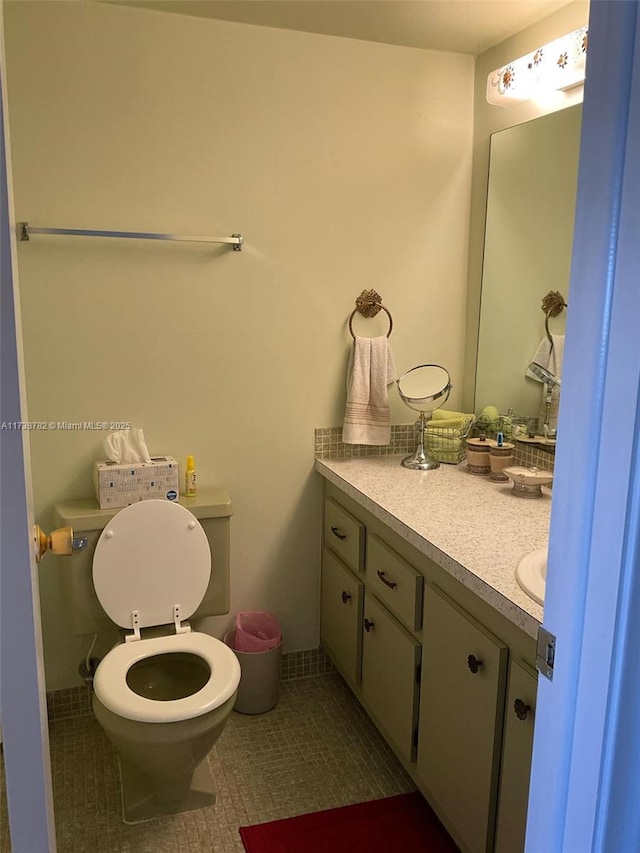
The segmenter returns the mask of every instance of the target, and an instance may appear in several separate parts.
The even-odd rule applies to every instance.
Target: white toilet
[[[214,524],[209,538],[198,518],[187,508],[171,501],[146,500],[114,513],[95,511],[87,517],[76,501],[56,506],[58,518],[88,540],[88,547],[71,558],[73,570],[67,577],[67,598],[73,613],[73,626],[77,633],[97,632],[107,618],[124,631],[124,637],[103,657],[95,673],[93,707],[97,719],[118,752],[121,775],[124,820],[131,823],[215,803],[213,783],[206,757],[222,731],[235,702],[241,671],[237,657],[228,646],[208,634],[192,630],[186,619],[217,613],[228,604],[228,518],[231,509],[228,501],[215,504]],[[210,538],[222,545],[218,560],[214,549],[214,571]],[[217,590],[213,580],[218,570],[226,574]],[[96,519],[102,514],[105,525],[100,533]],[[89,573],[95,595],[89,595]],[[211,514],[212,504],[205,504],[204,512]]]

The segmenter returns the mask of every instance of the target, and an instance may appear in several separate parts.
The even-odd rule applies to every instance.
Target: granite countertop
[[[487,477],[469,474],[465,462],[455,466],[442,464],[439,468],[424,472],[405,469],[400,465],[401,455],[343,459],[316,459],[316,470],[379,519],[532,637],[536,637],[544,609],[522,591],[515,578],[515,568],[524,555],[547,545],[552,493],[543,487],[543,498],[523,499],[511,494],[512,483],[494,483]]]

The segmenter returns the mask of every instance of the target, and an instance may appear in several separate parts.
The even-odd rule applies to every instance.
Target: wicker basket
[[[477,437],[496,438],[498,432],[502,432],[504,439],[510,440],[517,434],[521,432],[526,434],[528,429],[527,425],[536,419],[515,415],[500,415],[496,420],[489,423],[484,423],[480,420],[474,421],[470,431],[470,437]]]

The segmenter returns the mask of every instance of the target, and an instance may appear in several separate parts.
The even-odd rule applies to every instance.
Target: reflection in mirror
[[[527,369],[537,378],[551,388],[561,386],[561,379],[536,362],[532,362]]]
[[[527,373],[530,374],[539,381],[543,383],[544,404],[544,412],[541,417],[542,424],[539,428],[542,434],[545,439],[550,438],[555,439],[557,429],[555,425],[557,422],[557,403],[561,381],[560,377],[552,373],[546,368],[538,363],[532,362],[528,367]]]
[[[397,381],[398,389],[401,399],[411,408],[420,412],[417,447],[414,454],[402,460],[402,466],[415,470],[429,470],[439,467],[439,462],[424,450],[424,434],[426,421],[433,411],[442,406],[448,398],[452,387],[448,371],[439,365],[429,364],[423,364],[415,367],[404,373]]]
[[[533,420],[541,434],[545,423],[550,433],[556,428],[558,385],[549,400],[549,385],[530,371],[530,363],[536,362],[560,377],[566,312],[547,316],[540,306],[546,293],[553,290],[567,302],[576,194],[581,114],[580,104],[492,134],[491,143],[476,381],[475,411],[480,411],[487,405],[496,406],[502,415],[511,410],[525,420]]]

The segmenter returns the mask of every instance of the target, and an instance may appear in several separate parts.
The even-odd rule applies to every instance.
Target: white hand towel
[[[549,339],[545,336],[540,342],[530,362],[535,362],[560,378],[562,374],[565,335],[552,335],[553,345],[552,349]],[[525,373],[526,377],[539,381],[542,381],[527,369]]]
[[[395,369],[387,336],[372,338],[356,337],[350,358],[347,376],[347,399],[342,438],[344,443],[370,445],[388,445],[390,441],[390,411],[387,392],[387,386],[395,381]]]

